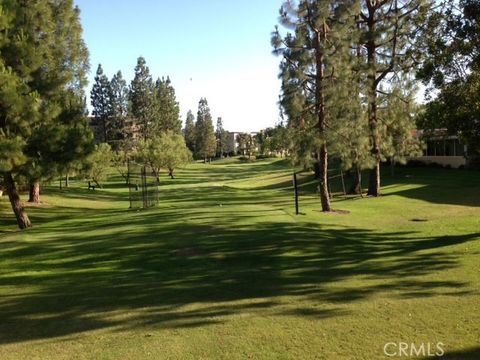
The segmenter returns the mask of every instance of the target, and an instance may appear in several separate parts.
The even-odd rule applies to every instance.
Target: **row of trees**
[[[174,89],[169,78],[159,78],[154,82],[144,58],[139,56],[134,71],[135,75],[129,87],[119,70],[110,81],[104,73],[101,64],[98,65],[94,83],[91,92],[92,113],[101,129],[101,140],[115,152],[111,157],[115,166],[128,182],[125,170],[128,160],[149,164],[158,178],[161,168],[168,169],[169,175],[174,178],[174,169],[190,161],[191,154],[187,148],[182,132],[182,124]],[[103,151],[107,151],[104,145]]]
[[[170,132],[180,135],[182,126],[179,111],[179,105],[176,100],[175,91],[169,78],[158,78],[154,82],[144,58],[139,56],[134,72],[135,76],[128,88],[120,70],[109,80],[104,73],[101,65],[99,63],[90,96],[93,110],[92,114],[100,124],[103,142],[111,144],[113,148],[122,148],[129,141],[136,137],[145,141],[156,137],[163,133]]]
[[[294,159],[300,163],[315,163],[318,169],[320,194],[323,211],[331,211],[328,189],[328,160],[331,155],[339,158],[346,169],[370,169],[368,195],[375,196],[380,195],[380,163],[387,160],[401,161],[407,156],[419,151],[420,145],[412,136],[412,131],[415,127],[415,101],[414,70],[421,60],[421,38],[426,20],[433,10],[432,0],[303,0],[296,3],[287,0],[280,10],[280,23],[289,30],[283,35],[278,28],[273,32],[272,39],[274,53],[281,56],[280,75],[282,82],[281,106],[292,134]]]
[[[92,134],[85,119],[86,112],[83,88],[86,83],[86,74],[89,68],[88,52],[83,40],[78,8],[74,6],[73,0],[37,0],[33,2],[5,0],[0,5],[0,175],[18,224],[21,229],[30,227],[31,223],[20,200],[17,188],[19,181],[24,181],[31,185],[30,200],[35,201],[38,196],[40,178],[50,178],[65,171],[76,162],[81,160],[93,150]]]
[[[289,133],[288,129],[281,123],[274,127],[270,127],[262,130],[255,134],[245,133],[239,133],[235,139],[238,145],[238,149],[241,154],[250,158],[252,155],[267,156],[277,155],[280,154],[280,156],[286,155],[289,147],[290,146]]]
[[[193,111],[188,111],[185,124],[184,133],[185,139],[187,146],[195,156],[195,158],[202,159],[206,162],[210,158],[215,156],[217,152],[217,139],[208,102],[206,98],[202,98],[199,102],[196,120],[192,112]],[[223,128],[221,118],[219,118],[219,122],[217,122],[217,133],[220,139],[224,139],[226,133]]]

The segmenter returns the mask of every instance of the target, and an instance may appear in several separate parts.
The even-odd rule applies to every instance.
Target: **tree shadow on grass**
[[[377,233],[373,231],[340,227],[321,228],[316,224],[301,224],[265,221],[250,225],[231,224],[219,217],[204,225],[186,220],[184,214],[175,210],[124,215],[116,221],[110,214],[99,215],[90,222],[79,222],[68,230],[63,223],[49,224],[50,235],[41,241],[27,242],[19,240],[2,244],[1,257],[9,265],[0,275],[0,287],[6,289],[24,289],[8,293],[0,299],[0,344],[69,335],[95,329],[125,329],[157,326],[171,328],[204,326],[228,321],[229,316],[247,311],[276,311],[278,298],[288,296],[312,300],[321,307],[317,309],[298,307],[292,311],[278,306],[278,315],[323,318],[346,315],[343,305],[384,292],[399,298],[462,294],[469,291],[467,282],[425,280],[420,277],[459,266],[459,255],[449,252],[447,247],[478,239],[478,233],[461,236],[423,237],[407,232]],[[342,281],[363,276],[367,281],[354,285],[343,285]],[[33,237],[42,229],[27,232]],[[98,229],[103,218],[104,226]]]
[[[480,205],[480,172],[450,169],[409,168],[405,167],[399,169],[395,176],[384,176],[384,184],[388,190],[387,196],[394,195],[427,201],[431,203],[446,204],[479,207]],[[417,185],[412,188],[397,190],[395,188],[410,184]]]

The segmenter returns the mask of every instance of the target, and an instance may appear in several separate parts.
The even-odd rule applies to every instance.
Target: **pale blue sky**
[[[277,78],[279,59],[271,54],[270,34],[276,24],[282,0],[245,0],[239,1],[217,0],[74,0],[80,8],[85,40],[90,52],[91,71],[88,96],[98,63],[102,65],[109,79],[119,69],[130,83],[138,56],[144,56],[154,77],[170,76],[180,104],[182,120],[190,108],[195,114],[200,97],[207,97],[215,122],[217,117],[222,116],[225,129],[235,131],[258,130],[275,124],[278,120],[278,97],[280,84]]]

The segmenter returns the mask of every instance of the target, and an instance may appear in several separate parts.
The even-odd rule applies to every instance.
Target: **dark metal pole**
[[[295,207],[296,215],[300,214],[299,213],[298,193],[297,179],[297,175],[294,171],[293,176],[294,193],[295,197]]]
[[[143,208],[148,208],[148,193],[146,177],[146,166],[144,165],[143,164],[141,172],[142,174],[142,190],[143,204]]]

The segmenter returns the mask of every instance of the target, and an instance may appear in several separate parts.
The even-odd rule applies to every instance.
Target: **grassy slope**
[[[16,232],[4,197],[0,204],[0,359],[137,359],[262,358],[283,359],[382,359],[384,343],[391,341],[443,343],[450,359],[477,359],[480,355],[480,229],[480,173],[425,169],[401,169],[394,178],[385,177],[384,197],[374,199],[334,199],[334,209],[349,210],[350,214],[321,214],[309,177],[302,180],[301,215],[294,216],[290,172],[283,161],[263,161],[251,164],[225,163],[207,165],[197,164],[179,172],[176,180],[163,179],[161,206],[145,211],[127,211],[127,192],[113,180],[106,189],[93,192],[80,187],[64,191],[48,188],[43,198],[47,205],[29,210],[36,227],[24,233]]]

